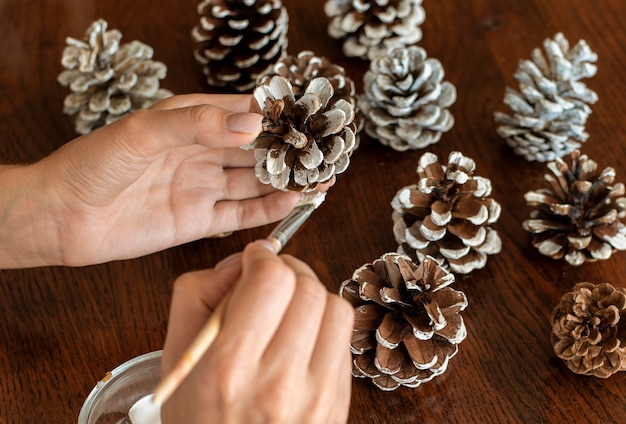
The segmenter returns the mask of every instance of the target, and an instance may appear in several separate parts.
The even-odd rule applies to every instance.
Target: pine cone
[[[461,313],[468,305],[464,292],[454,290],[448,286],[454,282],[454,275],[446,272],[431,258],[427,257],[418,266],[406,256],[388,252],[371,264],[367,264],[356,270],[351,279],[341,283],[340,295],[350,301],[355,309],[355,321],[351,345],[353,356],[353,376],[372,378],[374,384],[383,390],[394,390],[400,386],[415,387],[446,371],[449,359],[457,353],[459,343],[466,338],[466,330]]]
[[[611,284],[605,283],[596,285],[586,282],[575,284],[571,292],[565,294],[551,315],[552,332],[550,336],[556,355],[565,361],[568,368],[578,374],[606,378],[617,372],[626,370],[626,288],[614,288]]]
[[[402,48],[416,43],[422,38],[422,33],[419,27],[425,20],[425,12],[421,5],[422,0],[391,0],[387,1],[339,0],[327,0],[325,7],[325,13],[331,19],[328,28],[328,33],[332,38],[343,40],[343,50],[346,56],[372,60],[381,55],[396,48]]]
[[[344,68],[331,62],[324,57],[316,56],[312,51],[301,51],[297,56],[289,55],[282,58],[267,71],[258,79],[258,84],[266,84],[273,76],[278,75],[284,77],[291,83],[295,95],[298,97],[302,95],[309,81],[317,77],[322,77],[326,78],[331,82],[334,92],[334,97],[337,99],[341,98],[349,102],[352,106],[355,112],[355,118],[351,127],[356,137],[356,144],[354,149],[358,148],[359,144],[359,133],[362,127],[362,116],[358,108],[355,95],[356,91],[354,82],[346,73]]]
[[[570,265],[580,265],[586,262],[608,259],[615,250],[626,250],[626,226],[619,220],[626,215],[626,202],[624,184],[614,182],[616,172],[609,166],[600,173],[596,162],[574,150],[567,161],[559,158],[548,164],[549,173],[544,176],[550,188],[526,192],[525,197],[527,205],[537,208],[523,224],[524,229],[534,234],[532,243],[541,253],[556,259],[564,258]]]
[[[456,89],[450,82],[442,82],[445,73],[439,60],[426,58],[426,53],[421,47],[413,47],[397,49],[387,55],[377,58],[370,63],[370,69],[364,74],[364,94],[359,99],[359,106],[366,118],[365,129],[370,136],[398,151],[423,148],[439,141],[442,133],[447,131],[454,125],[454,118],[447,108],[453,104],[456,99]]]
[[[58,76],[59,83],[64,86],[69,86],[72,91],[64,100],[64,113],[71,115],[77,114],[75,128],[78,133],[86,134],[95,129],[115,121],[134,111],[148,108],[157,101],[172,95],[170,91],[159,88],[160,80],[166,76],[167,68],[163,63],[151,60],[153,53],[152,48],[138,41],[134,41],[120,46],[121,34],[118,30],[107,30],[107,21],[97,20],[89,28],[84,41],[68,37],[66,41],[68,46],[63,51],[62,64],[67,69]]]
[[[544,41],[545,57],[539,48],[534,49],[530,60],[520,61],[515,77],[519,83],[520,93],[508,87],[503,101],[513,111],[512,116],[497,111],[494,115],[495,121],[504,124],[497,128],[497,132],[515,152],[529,161],[550,161],[570,153],[581,146],[589,136],[585,131],[585,125],[591,110],[588,104],[594,104],[598,99],[598,95],[579,80],[594,76],[598,68],[592,63],[597,61],[597,56],[584,40],[580,40],[572,49],[562,33],[558,33],[555,37]]]
[[[427,255],[432,257],[443,267],[455,273],[465,274],[485,266],[488,255],[497,254],[501,249],[501,240],[497,232],[490,228],[490,224],[495,223],[499,218],[501,207],[493,198],[488,197],[491,193],[491,183],[489,179],[473,175],[476,162],[458,152],[451,152],[446,166],[440,165],[437,156],[432,153],[426,153],[421,156],[417,170],[419,180],[417,184],[407,186],[399,190],[391,202],[394,211],[392,217],[394,224],[393,230],[396,240],[400,245],[397,252],[406,254],[418,261],[423,260]]]
[[[355,126],[354,122],[355,114],[352,104],[340,96],[335,96],[332,84],[326,77],[317,77],[306,82],[303,93],[297,95],[289,80],[280,76],[273,76],[268,82],[258,85],[253,93],[264,114],[263,131],[256,140],[244,147],[248,149],[254,148],[258,162],[255,168],[256,174],[260,181],[281,190],[298,191],[312,191],[320,184],[328,181],[336,174],[342,173],[347,169],[351,155],[356,145]]]
[[[227,86],[239,91],[248,91],[255,87],[257,78],[266,71],[285,54],[287,46],[288,14],[281,0],[203,0],[198,6],[198,13],[201,17],[200,23],[192,30],[192,39],[198,45],[194,53],[196,61],[201,64],[208,84],[212,86],[222,87]]]

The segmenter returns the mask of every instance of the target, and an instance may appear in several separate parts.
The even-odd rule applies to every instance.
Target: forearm
[[[35,166],[14,166],[0,165],[0,269],[32,267],[59,264],[58,243],[58,237],[55,230],[55,223],[52,217],[50,193],[45,190],[45,179],[38,176]]]

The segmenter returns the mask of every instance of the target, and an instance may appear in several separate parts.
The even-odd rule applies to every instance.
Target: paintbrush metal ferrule
[[[269,235],[266,239],[273,244],[277,253],[280,251],[308,218],[315,209],[324,201],[326,193],[322,193],[306,194],[296,205],[286,218],[282,220]]]

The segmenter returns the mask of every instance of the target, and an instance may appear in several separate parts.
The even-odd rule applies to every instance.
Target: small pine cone
[[[93,130],[117,120],[134,111],[148,108],[157,101],[172,95],[170,91],[159,88],[160,80],[166,76],[167,68],[163,63],[151,60],[153,53],[152,48],[138,41],[120,45],[121,33],[117,30],[107,30],[107,21],[97,20],[89,27],[84,41],[68,37],[66,41],[68,46],[63,50],[62,65],[67,69],[58,76],[59,83],[64,86],[69,86],[72,91],[64,100],[64,113],[71,115],[77,114],[75,124],[76,131],[81,134],[87,134]]]
[[[332,38],[343,40],[343,50],[346,56],[372,60],[396,48],[403,48],[416,43],[423,37],[419,26],[424,22],[425,12],[421,5],[422,0],[391,0],[387,1],[339,0],[328,0],[325,4],[325,13],[331,19],[328,28],[328,33]]]
[[[583,282],[575,285],[572,290],[563,296],[560,302],[553,311],[551,317],[552,330],[550,336],[556,355],[565,361],[567,367],[575,373],[603,378],[607,378],[616,372],[626,370],[626,288],[614,288],[611,284],[605,283],[596,285],[588,282]]]
[[[417,184],[407,186],[399,190],[391,202],[394,211],[392,217],[394,224],[393,230],[396,240],[399,244],[398,252],[411,256],[414,260],[421,261],[427,256],[431,256],[443,267],[455,273],[465,274],[485,266],[488,256],[501,252],[501,240],[497,232],[489,227],[499,219],[501,207],[493,198],[488,197],[491,193],[491,183],[489,179],[473,175],[476,162],[458,152],[452,152],[449,156],[447,165],[441,165],[434,153],[426,153],[421,156],[417,170],[419,179]]]
[[[359,99],[359,106],[366,119],[365,130],[372,137],[398,151],[423,148],[439,141],[442,134],[452,128],[455,119],[447,108],[456,101],[456,88],[449,82],[442,82],[445,73],[439,60],[426,57],[426,53],[421,47],[413,47],[398,49],[389,54],[373,60],[364,76],[364,93]]]
[[[495,121],[504,124],[497,128],[497,132],[515,152],[529,161],[550,161],[566,155],[579,148],[588,137],[584,127],[592,109],[588,105],[598,101],[598,95],[579,80],[595,76],[597,56],[583,39],[571,48],[562,33],[557,33],[555,38],[544,40],[545,58],[539,47],[532,51],[531,60],[520,61],[515,77],[519,83],[520,93],[508,87],[503,101],[512,111],[512,115],[499,112],[494,113]]]
[[[446,371],[449,359],[457,353],[459,343],[465,339],[467,333],[461,313],[468,304],[465,293],[447,287],[454,282],[454,275],[443,270],[434,259],[427,257],[418,265],[406,256],[393,253],[387,253],[372,263],[364,265],[355,271],[351,279],[343,282],[340,291],[341,296],[351,302],[355,310],[355,321],[351,344],[353,356],[353,376],[358,377],[368,377],[381,389],[387,391],[394,390],[400,386],[415,387]]]
[[[198,45],[194,52],[195,59],[202,67],[208,84],[217,87],[231,87],[238,91],[247,91],[254,88],[258,77],[264,73],[285,54],[287,47],[288,13],[281,0],[203,0],[198,6],[198,13],[201,17],[200,23],[192,30],[192,40]]]
[[[527,192],[525,196],[526,204],[537,208],[531,212],[530,219],[523,222],[524,229],[534,234],[532,243],[541,253],[556,259],[564,258],[570,265],[580,265],[586,262],[608,259],[615,250],[626,250],[626,226],[619,220],[626,215],[626,206],[625,189],[623,183],[613,183],[616,175],[614,168],[608,167],[600,172],[596,162],[574,150],[567,161],[559,158],[548,164],[549,173],[544,176],[550,188]]]
[[[348,167],[351,155],[356,145],[356,136],[354,129],[355,112],[351,103],[340,96],[336,98],[331,81],[324,77],[316,77],[307,82],[301,94],[297,94],[289,80],[280,76],[273,76],[268,82],[258,85],[253,94],[264,114],[263,130],[257,139],[243,148],[254,149],[258,161],[255,169],[258,179],[262,182],[284,191],[312,191],[320,184],[328,181],[336,174],[344,172]]]
[[[359,145],[359,133],[362,127],[362,117],[357,105],[356,97],[356,91],[354,82],[346,73],[344,68],[331,62],[324,57],[316,56],[312,51],[302,51],[296,56],[288,55],[279,60],[275,65],[259,78],[258,83],[261,84],[267,83],[273,76],[278,75],[283,77],[290,81],[295,95],[301,97],[309,81],[317,77],[322,77],[326,78],[331,82],[334,92],[334,97],[338,99],[342,98],[350,103],[355,111],[355,118],[351,127],[356,136],[356,143],[355,150]]]

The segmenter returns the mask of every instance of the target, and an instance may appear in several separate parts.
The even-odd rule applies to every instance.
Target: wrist
[[[45,179],[39,178],[36,166],[0,166],[0,269],[33,267],[59,264],[58,243],[55,227],[55,222],[51,217],[51,204],[49,193],[44,186]]]

